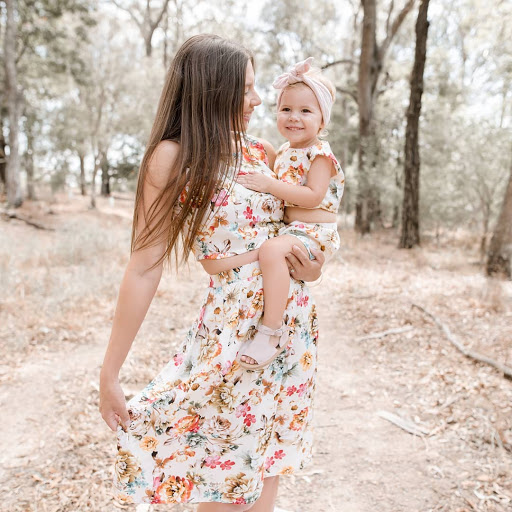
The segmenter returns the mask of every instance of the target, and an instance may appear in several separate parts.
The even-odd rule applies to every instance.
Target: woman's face
[[[249,59],[246,70],[244,103],[243,112],[243,117],[245,126],[245,130],[248,127],[252,113],[257,105],[261,104],[261,99],[257,93],[255,89],[255,77],[253,67],[251,62]]]

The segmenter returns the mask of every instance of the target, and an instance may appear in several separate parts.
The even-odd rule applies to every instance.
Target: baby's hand
[[[269,192],[270,187],[274,179],[259,172],[251,171],[245,174],[239,174],[236,179],[236,181],[245,187],[252,190],[265,193]]]

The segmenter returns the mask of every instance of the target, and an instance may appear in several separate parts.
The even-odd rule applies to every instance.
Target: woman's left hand
[[[272,182],[276,180],[259,172],[250,171],[247,173],[239,174],[235,180],[242,185],[247,188],[258,192],[267,193],[269,192]]]
[[[286,257],[290,274],[294,279],[310,282],[315,281],[320,278],[322,271],[322,267],[325,261],[325,257],[322,251],[312,249],[312,253],[315,257],[314,261],[309,259],[309,255],[298,246],[294,245],[292,250],[293,252]]]

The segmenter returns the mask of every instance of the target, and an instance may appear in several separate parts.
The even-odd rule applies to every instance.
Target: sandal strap
[[[273,330],[270,328],[260,323],[257,328],[257,330],[263,334],[270,336],[277,336],[281,337],[285,331],[286,325],[284,324],[279,328],[275,330]]]

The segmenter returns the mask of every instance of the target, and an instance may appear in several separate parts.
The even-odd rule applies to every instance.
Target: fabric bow
[[[277,102],[278,108],[280,103],[282,94],[285,88],[289,85],[301,82],[309,86],[317,98],[324,122],[324,128],[329,123],[333,100],[331,93],[327,87],[312,76],[305,74],[310,70],[313,57],[309,57],[305,60],[297,63],[288,71],[277,77],[273,83],[273,87],[279,90]]]

